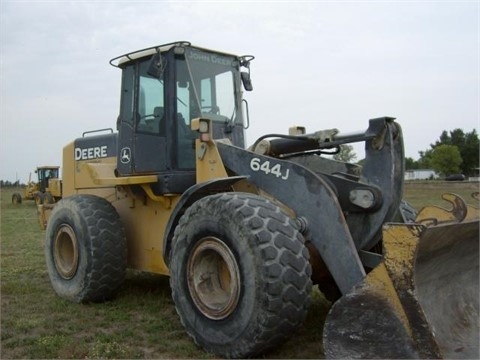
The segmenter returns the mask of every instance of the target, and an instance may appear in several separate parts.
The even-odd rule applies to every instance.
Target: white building
[[[426,180],[437,179],[440,177],[439,176],[434,170],[430,169],[417,169],[415,170],[406,170],[405,173],[404,179],[407,180]]]

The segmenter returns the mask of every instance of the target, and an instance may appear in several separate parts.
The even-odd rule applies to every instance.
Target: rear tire
[[[15,193],[13,194],[12,195],[12,204],[16,205],[17,204],[21,204],[22,202],[22,198],[20,193]]]
[[[308,253],[296,224],[273,203],[257,195],[238,193],[226,193],[206,197],[197,201],[183,215],[175,231],[171,252],[170,265],[172,296],[182,323],[191,337],[207,351],[222,357],[232,357],[243,358],[257,355],[283,343],[303,322],[310,303],[311,281],[311,270]]]
[[[74,302],[96,302],[110,299],[123,281],[125,277],[127,259],[125,231],[119,216],[114,207],[105,199],[91,195],[73,195],[60,201],[55,206],[47,225],[46,234],[45,254],[48,271],[53,288],[59,296]]]

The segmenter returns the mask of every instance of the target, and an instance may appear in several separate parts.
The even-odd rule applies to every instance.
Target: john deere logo
[[[126,147],[121,149],[121,162],[122,164],[126,164],[130,162],[131,160],[131,151],[129,147]]]

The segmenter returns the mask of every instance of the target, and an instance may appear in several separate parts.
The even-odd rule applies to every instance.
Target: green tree
[[[437,146],[432,150],[431,159],[431,163],[432,167],[436,172],[445,175],[454,174],[460,172],[460,166],[462,163],[462,158],[459,150],[457,146],[453,145],[446,145],[442,144]]]
[[[433,149],[440,145],[453,145],[458,148],[462,161],[459,172],[460,172],[466,175],[472,175],[476,172],[474,169],[479,167],[480,153],[479,154],[480,141],[477,133],[475,129],[470,132],[466,133],[461,129],[458,128],[448,132],[444,130],[437,141],[430,146]]]
[[[420,169],[419,165],[418,161],[417,161],[410,157],[406,157],[405,160],[405,169],[408,170]]]
[[[428,169],[432,168],[432,166],[431,161],[433,149],[429,149],[424,151],[419,151],[420,159],[419,157],[418,163],[419,169]]]
[[[480,141],[475,129],[470,133],[465,134],[465,138],[464,147],[460,150],[463,162],[462,165],[462,170],[465,175],[473,175],[476,173],[475,169],[479,167],[480,157]]]
[[[340,145],[340,150],[337,154],[333,155],[333,159],[336,160],[344,162],[350,162],[354,161],[357,157],[353,150],[353,146],[346,144],[342,145]]]

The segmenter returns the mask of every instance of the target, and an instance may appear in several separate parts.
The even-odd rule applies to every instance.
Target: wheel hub
[[[234,255],[225,243],[216,237],[207,237],[200,240],[196,245],[188,259],[187,268],[187,281],[189,290],[194,303],[199,311],[205,316],[214,320],[220,320],[229,316],[235,309],[239,299],[240,293],[240,278],[238,266]]]
[[[63,225],[56,234],[54,245],[54,259],[56,268],[61,277],[65,279],[72,279],[76,272],[78,267],[78,246],[76,236],[72,228],[67,225]]]

